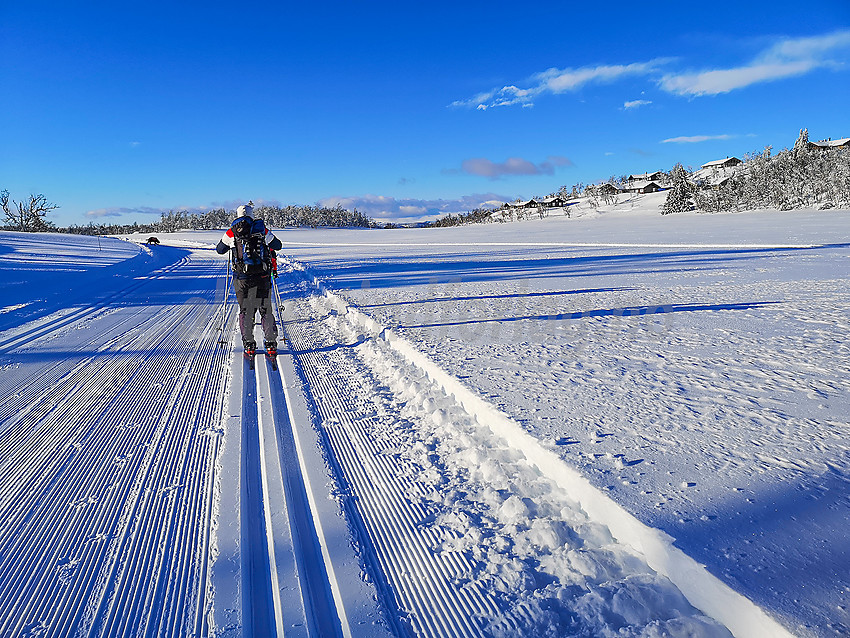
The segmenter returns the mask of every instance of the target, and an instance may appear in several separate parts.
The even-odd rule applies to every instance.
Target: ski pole
[[[277,282],[277,277],[273,277],[273,285],[275,293],[277,303],[278,315],[278,320],[282,326],[283,320],[283,313],[284,307],[282,303]]]
[[[227,318],[227,313],[230,290],[230,285],[231,269],[229,260],[228,259],[224,291],[222,311],[222,316],[220,330],[222,334],[218,343],[224,345],[228,344],[224,334]]]

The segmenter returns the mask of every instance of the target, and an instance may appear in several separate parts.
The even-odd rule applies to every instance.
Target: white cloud
[[[502,106],[522,105],[526,107],[533,106],[534,99],[545,94],[559,94],[571,91],[575,91],[588,84],[595,83],[609,83],[628,76],[650,75],[658,71],[659,67],[667,63],[669,59],[660,58],[646,62],[623,65],[601,65],[590,67],[558,69],[554,68],[532,75],[529,79],[529,86],[524,88],[511,85],[481,93],[471,98],[454,102],[449,106],[475,108],[482,110]]]
[[[780,59],[815,59],[833,50],[850,47],[850,30],[841,30],[833,33],[820,36],[792,39],[784,39],[772,46],[766,53],[766,57]]]
[[[843,63],[839,60],[829,58],[830,54],[850,49],[850,29],[821,36],[781,40],[765,50],[749,63],[735,68],[707,70],[697,72],[671,73],[664,76],[659,85],[666,91],[680,95],[693,96],[716,95],[747,87],[757,83],[768,82],[803,75],[819,68],[837,68]]]
[[[623,110],[629,110],[652,104],[652,101],[648,100],[638,99],[640,100],[627,101],[624,103]]]
[[[579,69],[550,69],[533,77],[541,81],[541,85],[553,93],[560,93],[576,90],[586,84],[593,82],[611,82],[626,76],[648,75],[657,70],[660,65],[667,63],[669,59],[657,59],[642,63],[634,63],[626,65],[602,65],[594,67],[586,67]]]
[[[398,210],[404,217],[409,217],[426,214],[428,209],[424,206],[420,205],[399,205]]]
[[[706,71],[692,74],[686,74],[663,77],[661,85],[665,90],[681,95],[701,96],[708,95],[715,95],[746,87],[756,83],[772,81],[806,74],[818,66],[814,61],[800,61],[792,63],[776,64],[755,64],[734,69]]]
[[[470,98],[452,102],[450,106],[476,109],[485,111],[495,107],[512,106],[532,107],[535,100],[541,96],[576,91],[588,85],[613,82],[630,77],[651,77],[664,91],[690,97],[721,94],[753,85],[803,75],[822,68],[843,68],[848,60],[847,54],[850,49],[850,30],[841,30],[832,33],[811,37],[779,39],[749,62],[731,68],[669,71],[677,58],[656,58],[645,62],[617,65],[600,65],[565,69],[552,68],[532,75],[521,85],[511,84],[480,93]],[[623,110],[630,110],[651,104],[650,100],[641,99],[624,102]]]
[[[737,136],[728,134],[722,134],[718,135],[707,135],[685,136],[681,136],[662,140],[661,143],[698,143],[715,140],[727,140],[732,139]]]
[[[504,162],[497,163],[485,158],[475,158],[464,160],[462,164],[462,169],[464,173],[495,179],[510,175],[552,175],[557,167],[568,166],[574,164],[568,158],[560,156],[549,156],[546,161],[537,164],[522,158],[509,158]]]

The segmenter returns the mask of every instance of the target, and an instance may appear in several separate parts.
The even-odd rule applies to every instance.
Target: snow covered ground
[[[367,314],[412,341],[436,363],[505,411],[641,520],[674,536],[676,545],[800,634],[841,635],[850,632],[848,514],[850,371],[848,276],[850,272],[850,215],[845,211],[658,216],[644,197],[643,207],[628,204],[604,213],[502,225],[382,233],[303,231],[281,233],[287,251]]]
[[[835,636],[850,633],[848,535],[848,305],[850,211],[658,216],[658,197],[646,196],[598,211],[586,209],[541,220],[450,229],[374,231],[280,230],[288,265],[279,280],[287,344],[277,372],[260,359],[253,371],[243,362],[235,332],[233,303],[224,308],[225,262],[210,249],[219,233],[160,235],[163,246],[53,235],[25,236],[0,231],[0,271],[6,284],[0,315],[0,462],[0,635],[148,635],[555,636],[778,636]]]

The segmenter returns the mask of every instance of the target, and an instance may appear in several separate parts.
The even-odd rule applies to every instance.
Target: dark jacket
[[[235,237],[232,225],[223,235],[216,247],[216,251],[220,254],[224,254],[235,247]],[[269,248],[273,250],[279,250],[283,247],[281,241],[273,235],[271,231],[265,228],[265,241]],[[240,220],[242,218],[235,220],[234,224]]]

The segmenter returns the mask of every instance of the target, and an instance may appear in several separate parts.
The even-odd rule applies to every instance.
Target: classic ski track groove
[[[248,636],[270,636],[277,632],[280,610],[279,604],[276,600],[273,583],[275,572],[274,554],[269,541],[271,531],[268,518],[270,505],[264,478],[266,470],[263,452],[263,424],[260,407],[261,398],[257,370],[250,367],[248,360],[242,358],[243,377],[241,423],[241,466],[240,481],[242,598],[242,623],[243,633]]]
[[[229,351],[217,346],[219,310],[215,280],[203,280],[198,299],[175,305],[123,304],[122,300],[157,291],[192,268],[224,270],[221,261],[185,259],[161,269],[93,305],[67,313],[51,323],[39,319],[0,343],[5,359],[21,357],[27,369],[4,371],[16,373],[16,394],[0,408],[0,470],[4,489],[0,491],[0,636],[122,636],[168,636],[203,635],[208,629],[209,572],[216,458],[219,454]],[[43,363],[28,363],[29,353],[47,353]],[[66,351],[50,356],[50,348],[61,340]]]

